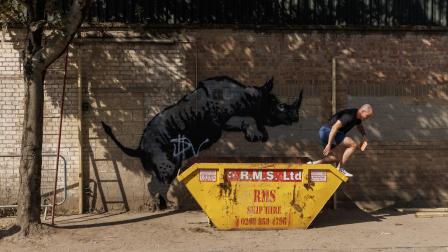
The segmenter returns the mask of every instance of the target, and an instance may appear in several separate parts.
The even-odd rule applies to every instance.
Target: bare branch
[[[19,0],[17,1],[21,4],[27,9],[29,8],[29,4],[27,0]]]
[[[40,21],[33,22],[29,25],[31,33],[32,32],[36,32],[37,30],[42,28],[46,23],[46,21],[44,20],[38,20]]]
[[[44,59],[44,67],[46,68],[54,62],[58,58],[62,55],[70,43],[73,39],[82,23],[86,15],[90,5],[91,0],[73,0],[71,8],[66,18],[66,23],[61,32],[54,35],[43,48],[40,55],[35,55],[39,58]]]

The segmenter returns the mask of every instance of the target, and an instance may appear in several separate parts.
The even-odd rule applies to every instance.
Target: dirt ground
[[[337,251],[448,251],[448,217],[422,218],[417,218],[411,213],[404,214],[396,211],[384,211],[373,214],[368,214],[356,209],[340,209],[336,210],[326,210],[320,214],[309,230],[255,231],[219,231],[209,226],[206,216],[201,211],[175,212],[170,211],[155,213],[111,213],[99,215],[80,215],[56,217],[57,227],[49,229],[48,234],[25,241],[17,239],[14,234],[18,230],[8,227],[15,219],[7,218],[0,219],[0,251],[308,251],[332,250]]]

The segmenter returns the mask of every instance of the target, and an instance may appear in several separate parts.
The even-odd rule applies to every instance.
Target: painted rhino
[[[298,99],[291,104],[282,103],[271,92],[273,88],[273,79],[268,80],[262,87],[246,86],[227,76],[221,76],[207,79],[199,82],[197,88],[183,97],[176,103],[166,108],[149,121],[143,132],[138,147],[134,149],[123,146],[117,139],[108,125],[102,122],[104,130],[124,153],[131,156],[140,158],[145,170],[149,172],[153,171],[160,181],[167,184],[171,183],[177,175],[183,161],[195,155],[201,150],[207,149],[220,139],[223,130],[243,132],[247,140],[252,142],[259,141],[266,141],[269,137],[265,126],[289,125],[299,120],[298,113],[301,104],[303,89],[300,93]]]

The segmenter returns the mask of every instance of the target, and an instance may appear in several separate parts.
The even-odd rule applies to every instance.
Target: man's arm
[[[361,134],[363,138],[363,140],[359,147],[361,151],[364,151],[366,148],[368,143],[368,139],[367,139],[365,131],[362,125],[363,124],[359,124],[358,126],[357,124],[357,128],[358,130]]]
[[[360,133],[362,136],[365,142],[366,140],[367,142],[367,139],[364,127],[363,128],[362,124],[358,124],[360,125],[357,125],[357,128]]]
[[[328,138],[328,142],[326,146],[323,151],[323,153],[326,157],[328,155],[331,150],[331,146],[334,139],[338,131],[342,126],[342,122],[339,120],[337,120],[335,124],[332,127]]]

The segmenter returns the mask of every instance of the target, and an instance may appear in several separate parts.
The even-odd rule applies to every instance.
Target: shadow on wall
[[[171,187],[158,183],[144,172],[138,159],[126,156],[116,146],[111,139],[106,137],[99,121],[104,121],[111,125],[116,137],[126,146],[135,148],[146,124],[151,118],[168,106],[175,103],[190,90],[194,88],[197,84],[192,84],[196,78],[194,69],[189,66],[196,65],[193,43],[159,44],[155,43],[141,44],[128,43],[118,44],[112,42],[108,45],[95,43],[83,45],[83,54],[90,57],[83,60],[83,69],[96,69],[84,73],[84,78],[86,85],[86,95],[89,99],[90,110],[85,114],[85,129],[90,128],[84,135],[84,142],[90,145],[86,150],[90,151],[89,165],[91,169],[101,201],[116,203],[122,199],[116,196],[132,193],[132,202],[128,200],[131,209],[157,208],[164,205],[160,196],[151,197],[147,190],[142,190],[142,185],[148,185],[150,193],[159,191],[162,196],[168,194],[168,202],[176,206],[191,207],[193,201],[189,195],[176,180]],[[125,186],[122,192],[111,192],[111,186],[105,185],[104,179],[109,183],[118,171],[122,171],[124,175],[120,177]],[[239,142],[246,141],[242,135],[238,134],[238,141],[227,140],[228,145],[237,146]],[[110,210],[111,208],[97,202],[100,210]],[[217,153],[213,153],[213,146],[210,151],[211,155],[225,155],[225,150]],[[109,168],[114,166],[116,160],[119,168],[110,172]],[[298,87],[289,87],[293,91],[297,89],[296,98],[298,94]],[[290,103],[292,99],[282,99]],[[228,72],[218,70],[221,74]],[[183,118],[172,118],[177,121]],[[204,45],[203,49],[209,50]]]
[[[95,71],[83,70],[84,89],[85,98],[90,107],[84,118],[84,143],[89,153],[87,161],[91,173],[90,178],[95,181],[101,201],[101,207],[94,207],[91,203],[89,208],[106,211],[116,209],[122,210],[123,201],[127,202],[127,208],[141,210],[148,208],[156,210],[158,198],[153,198],[148,188],[152,188],[155,180],[151,178],[151,174],[145,173],[139,160],[125,155],[107,136],[101,126],[101,120],[109,123],[119,139],[124,145],[132,147],[137,145],[147,121],[164,107],[178,99],[190,88],[190,84],[186,81],[185,71],[180,68],[183,64],[179,45],[150,43],[146,44],[127,43],[119,44],[112,42],[108,44],[88,43],[82,45],[82,69],[95,69]],[[168,186],[158,185],[156,187],[168,192]],[[94,187],[90,192],[95,193]]]
[[[424,64],[427,57],[436,56],[443,52],[446,38],[441,35],[417,35],[404,32],[361,34],[354,32],[305,32],[301,33],[232,31],[228,30],[186,31],[187,36],[172,33],[156,34],[162,38],[161,43],[143,33],[138,35],[139,42],[118,42],[112,38],[99,42],[95,39],[85,40],[70,59],[71,88],[68,95],[76,103],[76,88],[77,57],[81,57],[84,102],[86,110],[83,119],[84,163],[89,180],[90,210],[95,211],[138,209],[143,210],[154,206],[149,191],[154,181],[150,174],[145,173],[139,160],[125,155],[105,133],[99,122],[104,121],[111,125],[116,136],[126,147],[135,148],[148,121],[168,106],[175,103],[188,92],[196,88],[196,80],[202,80],[212,76],[227,75],[248,85],[261,85],[269,76],[275,76],[274,94],[284,102],[291,103],[298,94],[300,89],[304,88],[304,99],[300,113],[301,121],[297,124],[267,128],[270,135],[269,142],[248,143],[240,133],[225,133],[221,139],[209,149],[200,153],[201,156],[303,156],[320,157],[321,148],[318,144],[317,131],[321,123],[330,117],[331,109],[331,57],[344,56],[348,62],[344,69],[344,62],[338,62],[338,109],[352,104],[347,101],[347,96],[364,89],[362,96],[367,98],[362,101],[372,102],[371,96],[380,97],[390,93],[377,91],[376,86],[394,89],[398,80],[403,90],[412,89],[419,90],[428,83],[434,86],[447,83],[446,57],[437,57],[437,61],[431,65]],[[413,148],[422,147],[416,152],[407,152],[403,149],[385,149],[386,140],[373,137],[368,152],[361,154],[352,162],[353,166],[362,162],[363,169],[357,169],[357,176],[347,185],[350,192],[358,190],[355,199],[361,202],[411,200],[407,193],[398,192],[402,186],[415,186],[421,176],[416,164],[420,159],[411,157],[413,153],[423,153],[429,163],[445,146],[446,135],[440,134],[439,148],[428,149],[430,145],[420,145],[421,135],[410,132],[399,139],[405,145]],[[191,204],[192,200],[176,181],[171,189],[162,185],[154,186],[169,194],[168,201],[185,200]],[[426,184],[431,190],[422,189],[419,197],[425,200],[436,198],[446,202],[447,189],[436,185]],[[376,136],[392,130],[391,124],[373,124],[368,127],[368,135]],[[398,166],[394,156],[407,156],[406,161],[416,169],[403,169]],[[388,118],[395,118],[398,111],[407,109],[409,105],[397,103],[397,112],[383,109]],[[389,178],[385,181],[382,174],[376,174],[376,180],[369,180],[374,171],[387,171]],[[59,107],[59,96],[55,95],[49,101],[53,107]],[[376,198],[368,195],[375,190],[381,191],[383,196]],[[162,39],[174,37],[177,42],[169,44]],[[415,132],[421,132],[422,119],[415,126]],[[431,127],[438,127],[436,121],[424,121]],[[354,66],[365,70],[348,72],[349,68]],[[410,179],[406,185],[397,183],[405,177]],[[129,31],[120,34],[129,37],[135,36]],[[382,163],[379,156],[383,159],[387,155],[392,156]],[[391,63],[380,63],[389,58]],[[429,135],[435,136],[433,131],[428,131]],[[391,93],[394,98],[400,93]],[[434,116],[445,116],[434,112]],[[67,114],[69,118],[78,114]],[[421,98],[430,96],[422,93]],[[395,195],[389,198],[383,195]]]
[[[365,103],[371,103],[375,110],[375,116],[365,123],[371,143],[365,153],[358,153],[348,166],[357,175],[343,187],[345,192],[360,207],[371,211],[388,206],[405,207],[438,207],[446,204],[448,188],[444,182],[448,177],[443,170],[447,160],[444,154],[446,147],[448,135],[448,115],[446,111],[448,85],[448,73],[445,68],[447,63],[440,55],[432,55],[431,51],[439,46],[438,41],[433,38],[419,40],[428,58],[401,56],[407,54],[407,50],[400,50],[396,52],[396,59],[388,59],[380,61],[370,58],[340,58],[339,63],[339,84],[341,89],[346,90],[348,96],[346,101],[347,107],[355,107]],[[424,65],[426,60],[439,63],[429,66]],[[357,80],[357,76],[363,76],[363,81]]]

